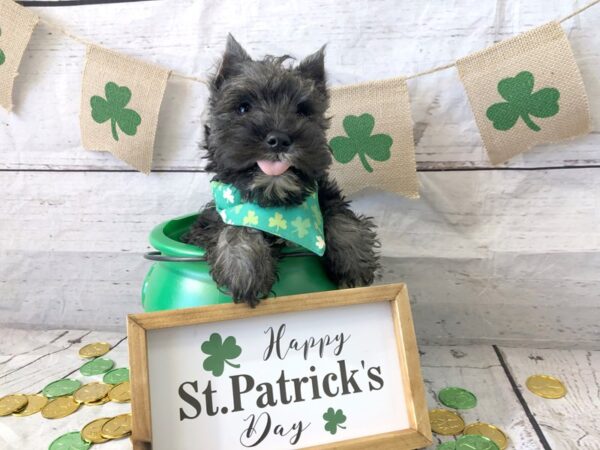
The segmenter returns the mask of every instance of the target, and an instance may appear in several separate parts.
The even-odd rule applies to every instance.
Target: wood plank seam
[[[426,163],[417,163],[417,172],[429,173],[432,172],[455,172],[490,171],[534,171],[557,170],[590,169],[596,169],[600,168],[600,164],[578,165],[546,166],[522,167],[493,167],[481,166],[445,168],[446,167],[432,168],[419,168],[419,164],[428,164]],[[71,172],[78,173],[83,173],[87,172],[96,173],[138,173],[138,170],[124,169],[12,169],[0,168],[0,172],[40,172],[45,173],[52,172],[67,173]],[[152,172],[157,173],[206,173],[204,169],[153,169]]]
[[[531,411],[525,399],[519,389],[515,379],[514,379],[502,353],[498,346],[492,345],[493,349],[501,365],[516,396],[532,426],[544,450],[552,450],[540,426]]]
[[[62,348],[45,354],[29,362],[28,363],[2,375],[0,378],[4,378],[16,372],[49,356],[69,349],[73,346],[75,342],[70,342],[68,346]],[[77,339],[75,340],[78,341],[88,335],[93,331],[88,331]]]
[[[61,333],[54,338],[46,344],[44,344],[29,350],[25,352],[20,353],[11,355],[7,360],[0,362],[0,366],[1,366],[8,363],[14,359],[15,357],[22,356],[26,355],[40,349],[49,344],[51,344],[55,342],[70,332],[66,329],[65,331]]]
[[[26,7],[45,7],[76,6],[99,5],[106,4],[129,3],[133,3],[145,1],[157,1],[155,0],[48,0],[23,0],[21,1],[17,0],[16,3]]]
[[[589,169],[595,169],[600,168],[600,164],[590,164],[586,165],[567,165],[545,166],[521,167],[517,166],[503,167],[476,166],[456,167],[439,167],[435,168],[427,167],[421,168],[417,167],[416,171],[425,173],[434,172],[458,172],[481,171],[533,171],[556,170]],[[102,173],[106,172],[125,173],[138,173],[138,170],[128,169],[80,169],[76,168],[70,169],[29,168],[25,169],[13,168],[0,168],[0,172],[39,172],[43,173],[54,172],[72,172],[79,173],[83,172]],[[175,169],[153,169],[152,172],[159,173],[208,173],[203,169]],[[417,166],[422,165],[428,165],[427,161],[422,163],[417,163]]]

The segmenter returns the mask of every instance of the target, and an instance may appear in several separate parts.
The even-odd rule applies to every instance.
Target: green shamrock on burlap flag
[[[34,29],[38,21],[38,16],[29,9],[25,8],[10,0],[0,0],[0,106],[11,112],[13,106],[12,101],[12,92],[15,78],[17,77],[19,66]]]
[[[513,128],[520,117],[532,131],[541,131],[540,126],[532,120],[530,116],[541,118],[547,118],[555,115],[560,111],[558,102],[560,95],[558,89],[547,87],[533,93],[534,77],[531,72],[522,71],[513,78],[509,77],[501,80],[498,84],[498,93],[507,101],[494,104],[487,109],[486,115],[493,123],[495,129],[503,131]]]
[[[347,195],[369,187],[392,192],[412,198],[418,198],[418,181],[417,177],[411,113],[407,86],[404,78],[395,78],[332,88],[331,94],[331,105],[327,115],[332,116],[328,137],[333,156],[331,174]]]
[[[130,136],[134,136],[142,120],[140,116],[136,111],[125,108],[131,98],[131,90],[125,86],[118,86],[116,83],[108,82],[105,87],[105,98],[98,96],[91,97],[92,117],[97,123],[103,123],[110,120],[112,136],[117,142],[119,138],[117,130],[117,126],[126,134]]]
[[[588,102],[579,70],[575,61],[567,38],[559,23],[551,22],[457,61],[459,74],[467,93],[484,144],[492,164],[501,163],[538,144],[555,142],[588,133],[591,125]]]
[[[87,150],[108,151],[142,172],[149,173],[151,168],[154,143],[160,107],[169,74],[167,70],[147,64],[96,46],[88,46],[85,70],[84,69],[80,120],[83,145]]]
[[[228,362],[239,357],[242,351],[241,347],[237,345],[235,337],[229,336],[224,341],[219,333],[212,333],[208,340],[202,343],[201,348],[202,352],[209,356],[203,361],[203,369],[210,372],[217,377],[222,375],[226,364],[234,368],[239,368],[241,365]]]
[[[393,142],[392,138],[386,134],[378,134],[372,135],[375,121],[371,114],[366,113],[359,116],[348,115],[344,119],[342,123],[347,136],[337,136],[331,139],[330,144],[335,159],[342,164],[348,164],[356,155],[360,160],[362,165],[367,172],[373,172],[373,167],[369,164],[368,157],[375,161],[383,162],[389,160],[391,154],[390,149]]]
[[[347,427],[340,425],[345,422],[347,418],[346,417],[341,409],[335,410],[332,408],[328,408],[328,410],[323,414],[323,418],[325,421],[324,429],[329,432],[333,435],[337,433],[338,428],[344,429]]]
[[[6,59],[4,51],[0,47],[0,65],[3,65]],[[0,38],[2,34],[2,30],[0,26]]]

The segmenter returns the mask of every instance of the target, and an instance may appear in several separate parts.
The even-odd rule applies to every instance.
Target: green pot
[[[196,220],[198,214],[191,214],[165,222],[152,229],[150,236],[150,243],[158,251],[148,253],[145,257],[155,261],[145,278],[142,290],[142,304],[145,312],[184,308],[233,302],[231,297],[220,291],[210,274],[208,262],[204,261],[204,249],[181,242],[180,238]],[[273,297],[330,290],[337,288],[328,278],[322,265],[321,258],[302,249],[285,248],[277,265],[278,280],[273,287]]]

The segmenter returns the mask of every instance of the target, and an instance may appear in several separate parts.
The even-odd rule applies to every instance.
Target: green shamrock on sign
[[[330,140],[330,145],[333,151],[334,158],[339,162],[343,164],[349,163],[357,154],[366,171],[373,172],[373,169],[367,160],[367,156],[376,161],[382,162],[388,160],[391,155],[390,149],[393,142],[392,138],[386,134],[379,134],[371,135],[374,128],[375,120],[371,114],[366,113],[359,116],[347,115],[343,121],[343,126],[347,136],[336,136]]]
[[[332,434],[336,434],[338,427],[343,429],[347,428],[339,424],[346,422],[346,417],[341,409],[336,410],[335,412],[334,408],[328,408],[327,412],[323,413],[323,418],[326,422],[324,428]]]
[[[122,87],[113,82],[108,82],[105,86],[105,93],[106,99],[99,96],[92,96],[90,101],[92,109],[92,116],[95,121],[100,124],[105,122],[110,119],[111,125],[112,135],[115,141],[119,141],[119,137],[117,133],[116,125],[126,134],[134,137],[141,122],[141,117],[136,111],[125,108],[131,98],[132,94],[130,89],[124,86]]]
[[[529,116],[547,118],[556,115],[559,110],[558,100],[561,94],[554,88],[545,88],[533,93],[534,83],[534,77],[531,72],[523,71],[514,77],[502,79],[498,84],[498,92],[507,101],[494,104],[487,109],[486,117],[493,122],[494,128],[501,131],[509,130],[514,126],[520,117],[530,129],[536,132],[542,130]]]
[[[218,377],[223,374],[225,364],[238,369],[241,365],[231,363],[227,360],[238,358],[242,352],[241,347],[237,345],[235,337],[231,336],[227,337],[223,342],[219,333],[212,333],[207,341],[203,342],[201,349],[205,354],[210,355],[203,361],[203,368],[207,371],[212,372],[213,375]]]

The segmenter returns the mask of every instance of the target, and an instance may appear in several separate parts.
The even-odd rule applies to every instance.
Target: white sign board
[[[214,450],[303,448],[408,430],[414,425],[414,406],[404,359],[399,349],[397,325],[394,320],[397,303],[388,299],[335,306],[335,302],[326,307],[294,309],[242,318],[146,329],[147,368],[152,444],[153,450],[186,450],[199,447]],[[264,301],[265,306],[283,299]],[[343,297],[345,290],[332,293]],[[324,294],[313,294],[303,299]]]

